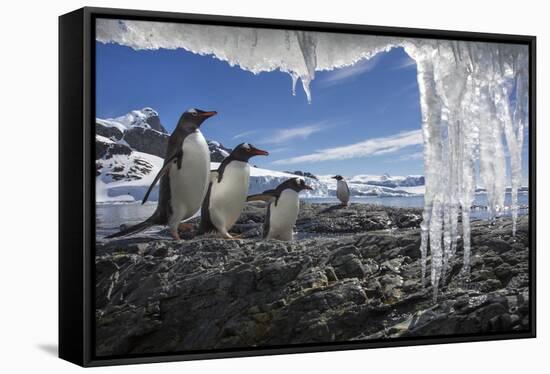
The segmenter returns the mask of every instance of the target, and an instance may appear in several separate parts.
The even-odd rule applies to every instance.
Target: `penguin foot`
[[[194,227],[194,225],[190,223],[187,223],[183,222],[179,224],[178,229],[180,231],[189,231],[193,229]]]
[[[222,237],[227,240],[237,240],[239,239],[236,235],[235,237],[230,234],[227,232],[223,233],[221,233]]]
[[[171,228],[170,231],[170,233],[172,237],[174,240],[178,240],[178,241],[182,239],[180,237],[178,231],[179,230]]]

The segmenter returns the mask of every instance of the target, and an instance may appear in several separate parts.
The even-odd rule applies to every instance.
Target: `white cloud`
[[[407,153],[407,154],[401,156],[394,161],[410,161],[423,160],[424,158],[424,154],[422,151],[418,151],[418,152]]]
[[[313,153],[286,159],[277,160],[272,163],[282,165],[289,164],[317,162],[332,160],[339,160],[355,158],[360,158],[388,154],[396,152],[404,148],[416,145],[423,144],[423,140],[421,130],[412,130],[414,131],[401,132],[392,136],[368,139],[361,142],[343,146],[330,148],[322,150],[318,150]]]
[[[420,152],[416,152],[410,153],[400,156],[398,160],[400,161],[419,160],[423,160],[424,157],[423,152],[419,151]]]
[[[235,135],[234,137],[233,135],[233,139],[238,139],[246,137],[254,134],[258,132],[258,130],[249,130],[251,131],[246,131]]]
[[[287,151],[291,149],[288,147],[279,147],[277,148],[270,148],[269,151],[270,154],[286,152]]]
[[[358,62],[353,65],[346,67],[339,68],[332,71],[320,82],[323,86],[327,87],[336,85],[345,82],[345,81],[372,70],[376,65],[380,58],[380,54],[379,54],[367,60],[362,60]]]
[[[397,64],[390,69],[392,70],[396,70],[409,68],[415,66],[416,66],[416,61],[411,58],[407,56],[408,57],[405,57]]]
[[[267,138],[263,139],[262,143],[269,144],[278,144],[290,141],[296,139],[307,139],[311,135],[317,132],[324,130],[326,128],[324,120],[321,122],[303,126],[277,130],[272,135]]]

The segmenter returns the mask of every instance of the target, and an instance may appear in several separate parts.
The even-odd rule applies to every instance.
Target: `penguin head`
[[[341,175],[337,175],[332,177],[330,177],[339,181],[344,179]]]
[[[261,155],[266,156],[270,154],[266,151],[262,150],[255,147],[249,143],[241,143],[233,149],[229,157],[234,160],[246,162],[253,156]]]
[[[314,189],[310,186],[306,184],[304,179],[296,178],[294,178],[296,187],[298,192],[305,190],[312,190]]]
[[[305,183],[305,180],[300,178],[291,178],[282,184],[286,184],[284,188],[289,188],[299,193],[300,192],[304,190],[313,190],[313,188]]]
[[[184,128],[193,131],[197,130],[205,120],[217,114],[217,111],[205,111],[195,108],[191,108],[182,114],[178,123],[178,128]]]

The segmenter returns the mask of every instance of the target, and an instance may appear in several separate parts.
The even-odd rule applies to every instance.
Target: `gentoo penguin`
[[[248,161],[251,157],[259,155],[268,155],[267,151],[261,150],[248,143],[241,143],[223,160],[218,169],[211,174],[211,179],[206,196],[203,202],[201,210],[201,219],[199,233],[205,233],[211,231],[218,231],[224,238],[229,239],[233,238],[229,233],[230,228],[233,226],[239,217],[245,204],[248,192],[249,184],[250,167]]]
[[[338,180],[337,181],[337,185],[336,194],[337,198],[338,198],[343,206],[347,206],[350,198],[350,193],[349,188],[346,181],[345,180],[341,175],[337,175],[331,178]]]
[[[276,239],[285,241],[289,241],[293,239],[293,231],[296,221],[299,209],[299,200],[298,193],[304,190],[313,190],[310,186],[306,185],[304,180],[299,178],[293,178],[287,180],[279,185],[276,189],[264,191],[263,193],[249,196],[247,201],[265,200],[269,202],[265,218],[263,232],[263,237],[267,239]]]
[[[160,184],[158,205],[153,215],[143,222],[130,227],[107,237],[112,238],[137,233],[153,225],[168,225],[172,236],[176,240],[180,239],[178,231],[181,221],[190,217],[198,211],[206,193],[209,181],[210,165],[210,154],[208,146],[204,137],[199,129],[202,123],[207,119],[218,113],[214,111],[207,111],[191,108],[182,114],[176,127],[169,139],[163,166],[156,176],[143,199],[142,204],[146,202],[152,189],[160,179]]]

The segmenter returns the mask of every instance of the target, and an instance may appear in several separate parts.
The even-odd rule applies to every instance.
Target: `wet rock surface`
[[[182,234],[186,239],[178,242],[144,236],[112,241],[99,241],[96,247],[96,347],[98,355],[108,355],[293,344],[439,335],[521,331],[529,328],[529,278],[528,217],[520,217],[516,238],[511,236],[511,219],[500,218],[492,225],[486,221],[472,221],[472,256],[470,282],[460,274],[462,263],[461,240],[437,301],[433,301],[431,287],[421,287],[419,251],[421,210],[355,204],[347,207],[302,203],[293,243],[260,239],[264,208],[261,204],[248,206],[233,231],[242,235],[243,239],[226,241],[213,235],[197,236],[193,229]]]

